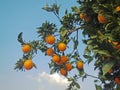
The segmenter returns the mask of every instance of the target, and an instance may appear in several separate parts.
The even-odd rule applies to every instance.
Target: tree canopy
[[[62,18],[59,14],[60,9],[60,5],[55,4],[51,5],[46,4],[42,9],[48,12],[54,13],[61,25],[59,26],[58,26],[54,23],[49,22],[51,21],[47,21],[43,22],[41,26],[37,28],[37,32],[39,39],[40,40],[27,41],[23,40],[22,33],[23,35],[22,31],[18,36],[18,40],[21,44],[23,52],[23,56],[16,62],[15,67],[14,69],[19,70],[29,70],[33,67],[37,67],[33,61],[32,60],[32,59],[35,53],[36,55],[38,51],[39,50],[45,54],[45,56],[50,56],[51,61],[49,63],[49,68],[51,69],[50,73],[52,74],[56,72],[61,74],[67,78],[71,82],[67,89],[65,90],[77,90],[81,87],[80,86],[78,82],[78,79],[82,78],[83,79],[87,77],[88,76],[94,77],[95,79],[95,84],[96,90],[120,90],[120,0],[77,0],[78,6],[72,6],[71,8],[71,12],[70,12],[66,9]],[[98,70],[98,76],[92,76],[84,72],[84,64],[86,63],[88,64],[92,62],[96,62],[94,64],[94,70]],[[86,45],[83,56],[85,60],[82,59],[78,48],[80,45],[80,40],[79,36],[81,32],[84,38],[82,41]],[[70,75],[69,72],[73,72],[71,71],[75,71],[75,75]]]

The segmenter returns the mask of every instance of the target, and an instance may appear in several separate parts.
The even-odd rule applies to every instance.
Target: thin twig
[[[56,17],[57,17],[60,22],[62,22],[62,21],[59,16],[54,10],[53,12]]]
[[[98,77],[85,73],[86,76],[91,76],[89,77],[100,79]]]
[[[81,29],[81,27],[79,27],[68,31],[68,35],[69,35],[73,32],[77,31]]]

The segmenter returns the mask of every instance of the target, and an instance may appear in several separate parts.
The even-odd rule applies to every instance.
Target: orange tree
[[[50,12],[54,13],[61,25],[59,27],[55,24],[48,21],[44,22],[41,26],[37,28],[37,32],[39,37],[39,40],[35,40],[27,42],[23,40],[21,32],[18,36],[18,40],[21,44],[23,46],[27,45],[26,49],[24,50],[23,51],[23,57],[18,60],[15,66],[15,69],[20,70],[27,70],[31,69],[32,67],[36,67],[36,66],[32,61],[32,64],[27,63],[26,68],[24,68],[24,63],[28,60],[32,60],[34,54],[37,54],[38,49],[47,55],[50,56],[51,61],[49,62],[49,66],[51,70],[50,72],[51,74],[56,72],[61,74],[65,76],[71,83],[70,84],[66,90],[76,90],[80,88],[78,81],[79,78],[85,79],[88,75],[95,78],[95,84],[96,90],[120,90],[120,0],[77,0],[78,6],[75,6],[71,7],[71,12],[65,11],[64,15],[60,18],[59,13],[60,6],[55,4],[51,5],[52,6],[47,5],[42,8],[48,12]],[[90,62],[94,62],[95,70],[98,70],[98,76],[95,77],[86,73],[84,70],[84,64],[87,63],[89,64]],[[84,50],[84,55],[85,60],[82,60],[79,53],[79,49],[78,48],[80,44],[79,39],[79,33],[82,33],[85,38],[83,39],[83,43],[87,46]],[[71,71],[76,72],[72,75],[70,75],[69,72],[73,72]]]

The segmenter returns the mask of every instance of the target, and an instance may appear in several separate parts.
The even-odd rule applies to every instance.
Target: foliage
[[[82,78],[83,79],[87,77],[88,76],[95,78],[95,84],[96,90],[120,90],[120,83],[115,83],[115,77],[116,77],[120,78],[120,12],[119,8],[116,10],[117,7],[120,6],[120,0],[77,0],[78,6],[75,6],[71,7],[72,12],[68,12],[67,9],[61,19],[60,15],[59,17],[59,12],[60,6],[54,4],[50,6],[47,4],[44,8],[43,6],[43,10],[54,13],[55,15],[58,19],[61,25],[62,26],[57,27],[57,25],[48,21],[45,21],[41,26],[37,28],[37,32],[40,39],[40,40],[33,41],[27,42],[23,41],[22,34],[21,32],[18,36],[18,41],[23,45],[27,43],[27,44],[31,45],[32,50],[28,53],[24,53],[22,58],[16,63],[15,69],[19,70],[23,70],[23,64],[26,59],[32,59],[34,54],[36,54],[38,50],[42,51],[46,56],[46,51],[48,48],[52,48],[54,50],[54,54],[56,54],[60,56],[60,57],[64,55],[68,57],[69,59],[68,61],[61,64],[56,63],[51,61],[49,64],[49,68],[51,68],[51,74],[56,72],[60,73],[59,72],[61,68],[65,68],[65,64],[69,62],[73,65],[73,69],[70,72],[71,72],[75,70],[79,71],[74,74],[76,75],[70,76],[69,71],[65,76],[66,78],[71,82],[69,86],[66,90],[76,90],[80,88],[80,86],[78,82],[78,79]],[[88,74],[84,71],[84,67],[83,69],[79,69],[75,66],[77,61],[81,61],[84,63],[88,63],[88,64],[94,61],[95,70],[97,69],[99,72],[97,77]],[[81,59],[78,48],[80,44],[79,37],[79,33],[82,33],[85,38],[82,42],[87,46],[84,50],[84,55],[83,55],[86,60],[86,61]],[[52,45],[48,45],[45,41],[45,39],[48,35],[52,35],[56,38],[56,42]],[[57,47],[57,46],[60,42],[64,42],[67,46],[67,50],[64,51],[59,51]],[[111,68],[114,72],[108,73]],[[84,15],[82,19],[80,16],[80,13]],[[101,19],[102,23],[98,20]],[[70,52],[66,51],[70,49]],[[102,17],[98,16],[102,15]],[[114,43],[117,42],[117,44]]]

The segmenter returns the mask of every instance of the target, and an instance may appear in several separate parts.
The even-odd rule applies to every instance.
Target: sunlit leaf
[[[115,62],[113,61],[111,61],[107,63],[102,67],[103,75],[104,75],[111,69]]]

